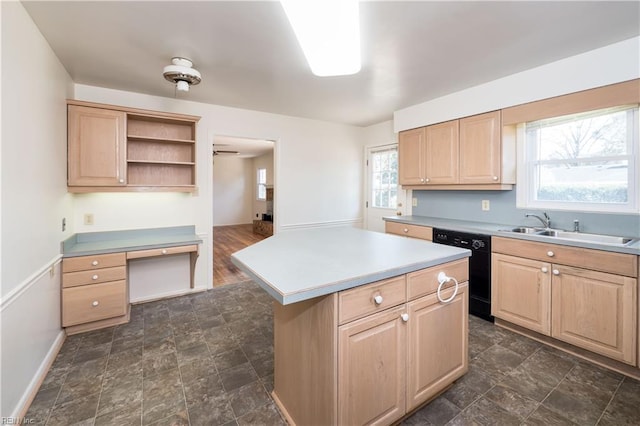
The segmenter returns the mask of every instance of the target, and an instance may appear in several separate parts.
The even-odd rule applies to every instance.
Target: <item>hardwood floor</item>
[[[241,224],[243,225],[221,226],[213,227],[213,246],[214,274],[213,283],[214,287],[234,283],[248,279],[248,276],[239,270],[236,266],[232,264],[230,257],[232,253],[267,238],[253,233],[252,224]]]

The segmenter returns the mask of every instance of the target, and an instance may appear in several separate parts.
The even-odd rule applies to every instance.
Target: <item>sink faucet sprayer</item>
[[[546,212],[543,213],[544,218],[541,217],[537,215],[531,213],[527,213],[526,212],[525,217],[533,217],[539,220],[547,229],[550,228],[551,222],[550,218]]]

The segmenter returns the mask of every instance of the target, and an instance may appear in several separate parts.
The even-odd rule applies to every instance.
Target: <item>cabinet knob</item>
[[[380,305],[383,301],[383,297],[380,295],[378,295],[374,297],[374,301],[376,305]]]
[[[166,249],[162,249],[161,253],[163,254],[167,254],[168,253]]]
[[[553,269],[552,273],[555,275],[559,275],[560,273],[560,271],[556,269]]]
[[[401,316],[402,321],[407,322],[409,319],[409,314],[407,313],[403,313]]]
[[[429,178],[425,178],[425,182],[429,182],[431,180]]]
[[[554,252],[552,251],[548,251],[547,254],[549,257],[553,257],[554,256]]]
[[[97,280],[98,279],[98,275],[96,274],[92,276],[92,280]]]
[[[493,181],[497,181],[498,180],[498,176],[493,176],[492,179]]]
[[[543,273],[547,273],[548,272],[548,268],[546,267],[542,267],[541,270]]]
[[[423,178],[420,179],[421,182],[425,182],[425,179]]]
[[[408,233],[409,229],[408,231],[408,228],[404,228],[403,231],[404,233]]]
[[[96,300],[97,301],[93,301],[92,304],[93,307],[97,307],[99,304],[100,303]]]
[[[92,263],[93,266],[96,266],[100,263],[96,260],[94,260]]]
[[[124,183],[124,179],[119,179],[119,183]]]

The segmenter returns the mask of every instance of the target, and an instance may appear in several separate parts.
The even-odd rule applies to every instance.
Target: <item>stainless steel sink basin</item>
[[[503,231],[510,232],[528,234],[551,237],[568,240],[587,242],[603,244],[620,245],[627,245],[636,242],[634,238],[595,234],[572,232],[553,229],[545,229],[526,227],[515,227],[517,228],[507,229]]]
[[[510,232],[528,234],[535,234],[541,231],[542,230],[538,228],[526,227],[515,227],[517,228],[507,229],[502,231]]]

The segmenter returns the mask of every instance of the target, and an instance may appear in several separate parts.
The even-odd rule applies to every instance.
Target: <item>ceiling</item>
[[[273,151],[275,142],[266,140],[224,136],[216,135],[213,139],[213,151],[219,153],[219,156],[227,157],[246,158],[251,158],[261,156]],[[237,154],[233,153],[234,150]],[[227,151],[226,153],[222,151]]]
[[[354,76],[316,77],[311,72],[278,1],[221,1],[23,1],[24,6],[73,79],[77,83],[275,113],[365,126],[392,119],[394,111],[508,75],[633,37],[640,33],[640,2],[586,1],[555,2],[551,1],[462,2],[456,1],[361,1],[362,71]],[[190,58],[203,77],[203,82],[185,94],[176,94],[172,84],[163,79],[162,70],[174,55]]]

